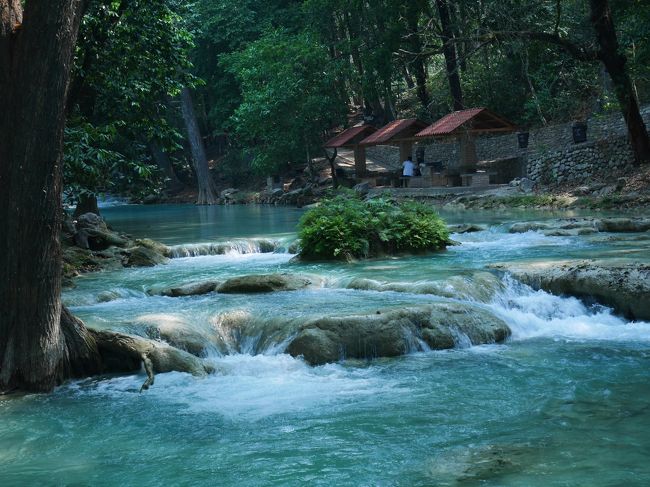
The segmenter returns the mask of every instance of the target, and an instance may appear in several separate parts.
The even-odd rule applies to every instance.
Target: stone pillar
[[[458,168],[458,173],[463,174],[476,172],[476,165],[478,161],[474,137],[468,132],[463,132],[459,138],[459,144],[460,148]]]
[[[365,176],[367,171],[366,166],[366,152],[365,147],[359,145],[355,145],[354,148],[355,172],[355,176],[358,178],[361,178]]]

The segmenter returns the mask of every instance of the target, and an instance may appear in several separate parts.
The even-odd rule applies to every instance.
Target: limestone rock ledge
[[[618,313],[632,320],[650,321],[650,264],[643,264],[620,259],[604,261],[600,260],[579,260],[551,261],[511,264],[507,263],[493,264],[491,268],[507,272],[516,279],[536,289],[540,289],[556,295],[569,295],[581,298],[593,298],[600,303],[613,308]]]

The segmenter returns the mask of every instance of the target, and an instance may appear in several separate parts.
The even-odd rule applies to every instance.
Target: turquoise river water
[[[0,399],[0,486],[40,485],[411,486],[650,486],[650,323],[625,321],[604,307],[532,290],[505,277],[496,294],[477,292],[483,282],[475,273],[494,262],[579,258],[625,258],[650,261],[650,234],[599,234],[577,237],[548,237],[536,232],[508,234],[507,222],[563,216],[567,214],[473,212],[442,215],[451,223],[474,222],[490,225],[486,231],[452,236],[462,244],[434,255],[377,260],[351,264],[302,264],[291,262],[290,246],[301,210],[269,207],[117,206],[102,210],[111,226],[136,236],[154,238],[174,247],[175,257],[166,265],[85,275],[77,279],[77,287],[64,292],[64,302],[90,326],[139,333],[150,323],[189,327],[199,333],[218,333],[222,317],[241,312],[259,320],[304,319],[317,316],[368,312],[439,300],[470,301],[494,312],[508,323],[514,334],[504,345],[471,346],[461,340],[455,350],[431,351],[415,340],[411,353],[394,359],[354,360],[314,367],[283,353],[282,341],[260,350],[252,336],[233,344],[229,354],[209,353],[217,372],[204,379],[180,373],[159,374],[151,390],[138,394],[144,375],[93,378],[66,384],[51,394]],[[324,286],[303,291],[250,296],[214,294],[176,298],[149,295],[151,291],[194,281],[270,272],[306,273],[323,277]],[[210,255],[214,242],[229,242],[229,251],[221,255]],[[350,289],[348,283],[357,278],[367,279],[368,290]],[[260,253],[262,239],[272,241],[275,252]],[[436,295],[422,291],[431,288],[447,291]]]

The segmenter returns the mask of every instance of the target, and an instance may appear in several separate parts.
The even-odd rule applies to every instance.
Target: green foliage
[[[275,30],[268,33],[258,40],[249,44],[243,51],[229,55],[223,61],[229,72],[234,74],[241,84],[242,101],[232,118],[234,128],[241,141],[254,149],[253,167],[261,173],[271,173],[290,162],[305,161],[319,151],[322,133],[330,127],[342,122],[345,111],[345,104],[335,89],[335,64],[329,61],[326,49],[308,34],[295,35],[283,30]]]
[[[372,257],[385,254],[414,253],[443,249],[449,242],[449,234],[445,224],[431,207],[415,202],[407,202],[397,203],[385,198],[378,198],[365,201],[354,195],[339,195],[321,202],[318,207],[308,210],[303,216],[299,224],[299,236],[301,240],[301,257],[308,259],[330,259],[341,260]]]
[[[116,137],[117,129],[111,125],[98,128],[87,122],[78,120],[68,124],[65,130],[64,163],[64,183],[67,193],[73,201],[84,194],[91,194],[102,191],[110,180],[111,173],[125,160],[122,154],[109,148]]]
[[[181,14],[187,15],[187,11],[178,0],[129,1],[125,0],[92,0],[82,22],[75,64],[72,97],[72,104],[81,114],[95,123],[107,120],[124,122],[123,130],[128,130],[131,135],[163,139],[176,136],[170,130],[167,114],[168,99],[178,95],[183,86],[193,86],[195,79],[190,73],[189,54],[194,45]]]
[[[154,191],[160,186],[155,167],[149,164],[150,156],[145,144],[152,140],[169,150],[180,148],[181,135],[174,125],[174,115],[169,106],[169,100],[177,95],[183,86],[193,86],[196,80],[190,73],[189,53],[193,43],[182,16],[188,13],[180,0],[129,1],[125,0],[91,0],[81,23],[69,98],[71,115],[65,132],[65,181],[67,193],[74,195],[118,190],[133,194],[144,188]]]
[[[97,127],[81,119],[70,120],[65,130],[64,161],[64,182],[66,198],[70,203],[76,203],[81,196],[114,191],[135,194],[144,187],[150,189],[159,187],[160,179],[156,178],[155,167],[145,163],[141,153],[136,152],[137,146],[130,145],[131,152],[135,157],[127,157],[117,149],[118,129],[114,124]]]

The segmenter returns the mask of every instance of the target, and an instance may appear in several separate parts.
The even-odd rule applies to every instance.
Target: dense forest
[[[647,158],[650,149],[639,123],[636,104],[646,102],[650,88],[650,6],[642,1],[549,0],[545,1],[398,1],[281,0],[229,2],[218,0],[200,0],[190,3],[177,0],[131,1],[90,0],[81,22],[67,107],[65,182],[68,196],[75,203],[99,192],[149,194],[164,186],[175,192],[185,184],[199,186],[198,203],[213,203],[217,197],[206,161],[212,159],[212,170],[239,185],[252,174],[265,175],[321,155],[323,140],[333,131],[363,120],[378,127],[396,118],[415,117],[431,122],[453,110],[477,106],[489,107],[523,127],[537,127],[561,121],[580,120],[603,112],[624,111],[636,136],[638,157]]]

